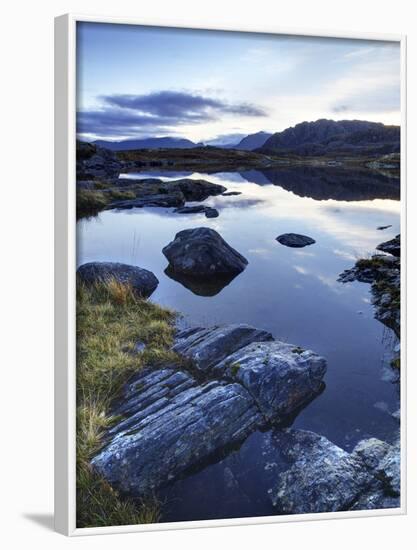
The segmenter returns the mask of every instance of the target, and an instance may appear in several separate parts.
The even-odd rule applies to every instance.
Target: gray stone
[[[135,292],[142,297],[149,297],[157,287],[159,282],[155,275],[150,271],[139,267],[120,263],[106,262],[90,262],[79,267],[77,271],[77,275],[82,282],[89,285],[99,282],[106,282],[113,279],[121,283],[130,284]]]
[[[306,431],[288,429],[283,431],[279,439],[280,449],[291,465],[286,471],[279,473],[277,481],[270,494],[273,505],[277,507],[281,513],[293,514],[298,513],[311,513],[340,511],[349,509],[372,482],[373,477],[358,458],[351,455],[322,436]]]
[[[303,350],[293,345],[277,341],[257,342],[250,344],[240,349],[215,366],[212,370],[216,375],[229,378],[242,384],[255,400],[263,415],[269,420],[278,419],[292,414],[318,393],[322,386],[322,380],[326,371],[326,360],[310,350]]]
[[[179,332],[173,350],[192,361],[195,367],[200,371],[209,372],[215,365],[231,355],[238,350],[252,342],[272,341],[272,336],[269,332],[257,329],[249,325],[243,324],[231,324],[233,325],[219,326],[207,328],[196,327]]]
[[[377,475],[382,481],[387,491],[394,496],[400,495],[401,479],[401,459],[400,444],[399,442],[392,447],[379,464],[376,470]]]
[[[286,233],[288,234],[283,234],[277,237],[276,239],[279,243],[289,247],[297,248],[301,248],[310,245],[314,244],[316,241],[310,237],[298,234],[292,233]]]
[[[229,245],[217,232],[209,228],[202,227],[198,228],[184,230],[176,234],[175,239],[165,247],[163,249],[163,254],[166,256],[173,271],[194,276],[207,277],[214,277],[220,274],[237,274],[243,271],[248,263],[246,259]]]
[[[385,442],[375,438],[370,438],[362,440],[357,444],[353,450],[352,455],[358,458],[370,469],[375,469],[391,448],[391,445]]]

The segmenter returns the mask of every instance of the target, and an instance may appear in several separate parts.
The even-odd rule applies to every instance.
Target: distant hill
[[[248,150],[252,151],[263,146],[265,143],[273,134],[261,131],[253,134],[250,134],[242,139],[238,144],[233,147],[240,150]]]
[[[273,134],[257,151],[268,154],[288,154],[307,155],[346,154],[377,155],[391,153],[396,153],[400,151],[400,128],[396,126],[386,126],[380,123],[354,120],[337,121],[321,119],[314,122],[304,122],[278,133]]]
[[[143,149],[170,148],[181,148],[185,149],[197,147],[199,145],[187,139],[171,137],[161,137],[159,138],[154,138],[132,139],[119,141],[97,140],[93,142],[95,144],[101,147],[116,151]]]

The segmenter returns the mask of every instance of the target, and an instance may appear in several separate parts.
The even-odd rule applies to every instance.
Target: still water
[[[378,244],[400,233],[399,181],[371,172],[357,173],[305,169],[263,173],[253,171],[209,174],[191,173],[128,174],[132,178],[159,177],[163,179],[198,178],[225,185],[228,191],[239,191],[241,195],[210,197],[203,204],[217,208],[220,214],[217,219],[206,219],[203,214],[182,215],[173,213],[173,209],[159,208],[105,211],[94,218],[78,220],[78,264],[93,261],[114,261],[137,265],[153,271],[161,283],[150,299],[183,313],[186,324],[207,325],[227,323],[246,323],[270,331],[276,338],[313,350],[327,358],[328,364],[324,391],[297,416],[292,427],[316,431],[348,451],[362,438],[372,436],[391,441],[398,430],[398,424],[390,415],[399,408],[399,387],[389,364],[396,343],[393,334],[374,319],[369,285],[356,282],[347,284],[337,282],[338,275],[345,269],[352,267],[356,259],[372,254]],[[275,456],[273,431],[252,434],[240,447],[174,484],[162,493],[165,502],[162,520],[168,521],[268,515],[278,513],[271,506],[267,493],[277,465],[268,455]],[[245,271],[227,284],[211,288],[189,288],[165,274],[167,262],[161,251],[180,230],[203,226],[213,228],[233,247],[247,258],[249,263]],[[278,235],[289,232],[300,233],[315,238],[316,244],[300,249],[287,248],[275,240]],[[393,226],[383,231],[376,228],[387,225]]]

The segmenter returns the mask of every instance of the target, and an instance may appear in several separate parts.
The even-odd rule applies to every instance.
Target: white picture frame
[[[268,23],[263,29],[237,25],[226,29],[208,25],[204,29],[340,38],[392,41],[401,44],[401,229],[402,239],[401,320],[402,324],[401,371],[401,508],[369,511],[326,513],[254,518],[194,521],[188,522],[85,528],[76,528],[75,461],[75,374],[75,346],[76,342],[75,317],[76,245],[75,154],[76,112],[76,22],[116,23],[130,25],[163,26],[159,23],[141,19],[66,14],[55,19],[55,530],[67,536],[91,535],[176,529],[318,520],[405,514],[407,497],[406,484],[406,383],[407,375],[406,352],[406,114],[406,37],[401,35],[325,32],[317,30],[287,29]],[[163,25],[167,27],[184,27],[181,22],[172,20]]]

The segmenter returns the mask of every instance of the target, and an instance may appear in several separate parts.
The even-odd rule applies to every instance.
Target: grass
[[[84,189],[78,189],[76,198],[77,218],[94,215],[101,211],[112,202],[118,200],[125,200],[134,199],[137,195],[131,191],[124,191],[117,189],[111,189],[105,192],[103,189],[103,184],[97,183],[96,182],[94,190]]]
[[[177,356],[170,350],[173,340],[175,313],[136,296],[130,286],[111,280],[88,288],[78,280],[77,289],[77,526],[82,527],[152,523],[159,520],[159,504],[153,496],[139,503],[122,497],[107,482],[92,470],[90,461],[100,448],[105,430],[118,420],[109,413],[110,405],[130,376],[141,368],[177,360]],[[137,341],[145,342],[146,348],[142,353],[132,353]]]

